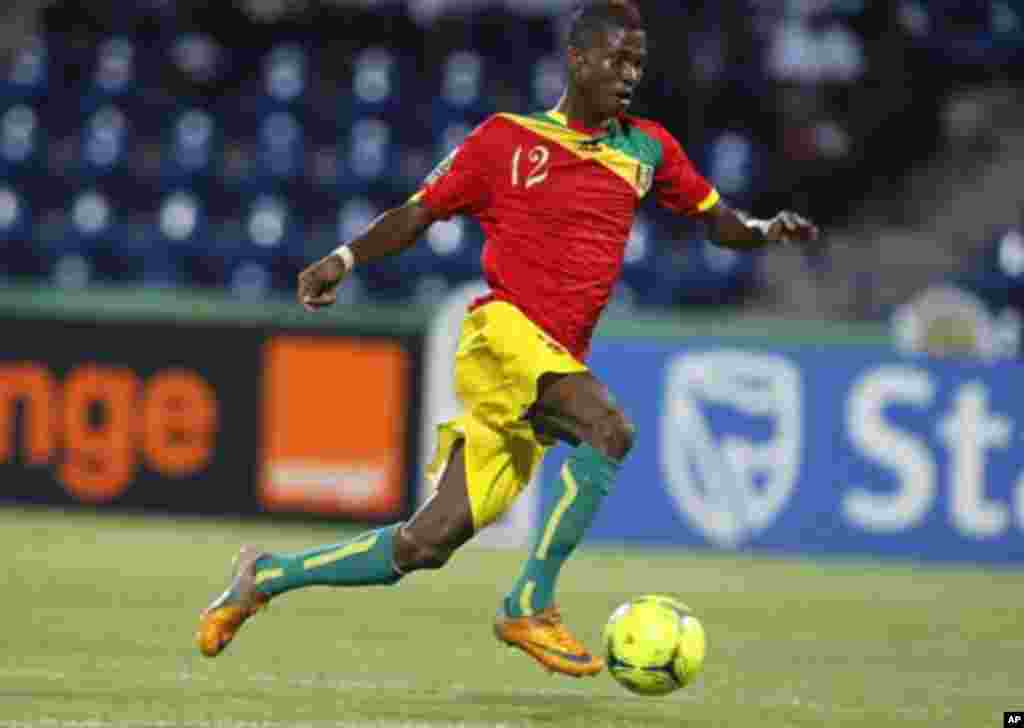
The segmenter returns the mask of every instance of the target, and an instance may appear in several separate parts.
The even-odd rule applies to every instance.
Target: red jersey
[[[608,131],[584,129],[556,111],[524,116],[503,113],[487,119],[429,177],[415,198],[444,220],[459,213],[477,218],[487,236],[481,262],[492,292],[473,306],[495,299],[510,302],[580,360],[585,359],[594,329],[618,279],[636,210],[645,196],[652,190],[659,205],[682,214],[696,214],[714,207],[720,196],[693,166],[677,140],[658,123],[624,114]]]

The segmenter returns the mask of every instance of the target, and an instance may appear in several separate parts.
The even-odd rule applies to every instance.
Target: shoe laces
[[[560,610],[557,606],[551,606],[537,613],[534,617],[536,619],[552,626],[559,626],[562,622]]]
[[[550,627],[553,635],[560,646],[571,650],[578,651],[582,649],[581,645],[572,635],[562,621],[560,610],[554,606],[546,609],[535,615],[535,619]]]

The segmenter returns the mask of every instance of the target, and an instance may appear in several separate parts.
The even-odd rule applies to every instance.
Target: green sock
[[[314,585],[345,586],[389,585],[397,582],[403,575],[395,569],[393,562],[393,537],[400,523],[365,533],[346,543],[325,546],[294,554],[271,554],[258,560],[256,567],[256,580],[257,590],[271,597],[291,590]]]
[[[563,564],[579,543],[592,522],[604,497],[608,493],[621,464],[585,443],[575,448],[563,467],[555,497],[550,498],[543,507],[542,519],[531,543],[530,556],[513,588],[503,601],[506,615],[513,617],[527,616],[537,613],[552,604],[556,580]]]

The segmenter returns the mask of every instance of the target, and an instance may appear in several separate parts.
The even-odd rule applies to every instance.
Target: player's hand
[[[336,289],[347,274],[346,266],[339,256],[332,254],[307,267],[298,275],[298,289],[297,296],[300,303],[309,311],[314,311],[332,305],[336,300]]]
[[[766,235],[767,239],[773,242],[794,244],[804,249],[805,252],[814,252],[819,248],[821,241],[821,234],[819,228],[801,215],[791,211],[782,211],[769,221],[769,226]]]

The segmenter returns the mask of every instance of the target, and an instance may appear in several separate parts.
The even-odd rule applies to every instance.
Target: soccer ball
[[[632,692],[644,695],[666,695],[690,683],[701,670],[705,658],[706,644],[703,626],[686,605],[670,597],[659,595],[647,595],[633,599],[616,609],[610,617],[603,632],[609,670],[616,681]]]

